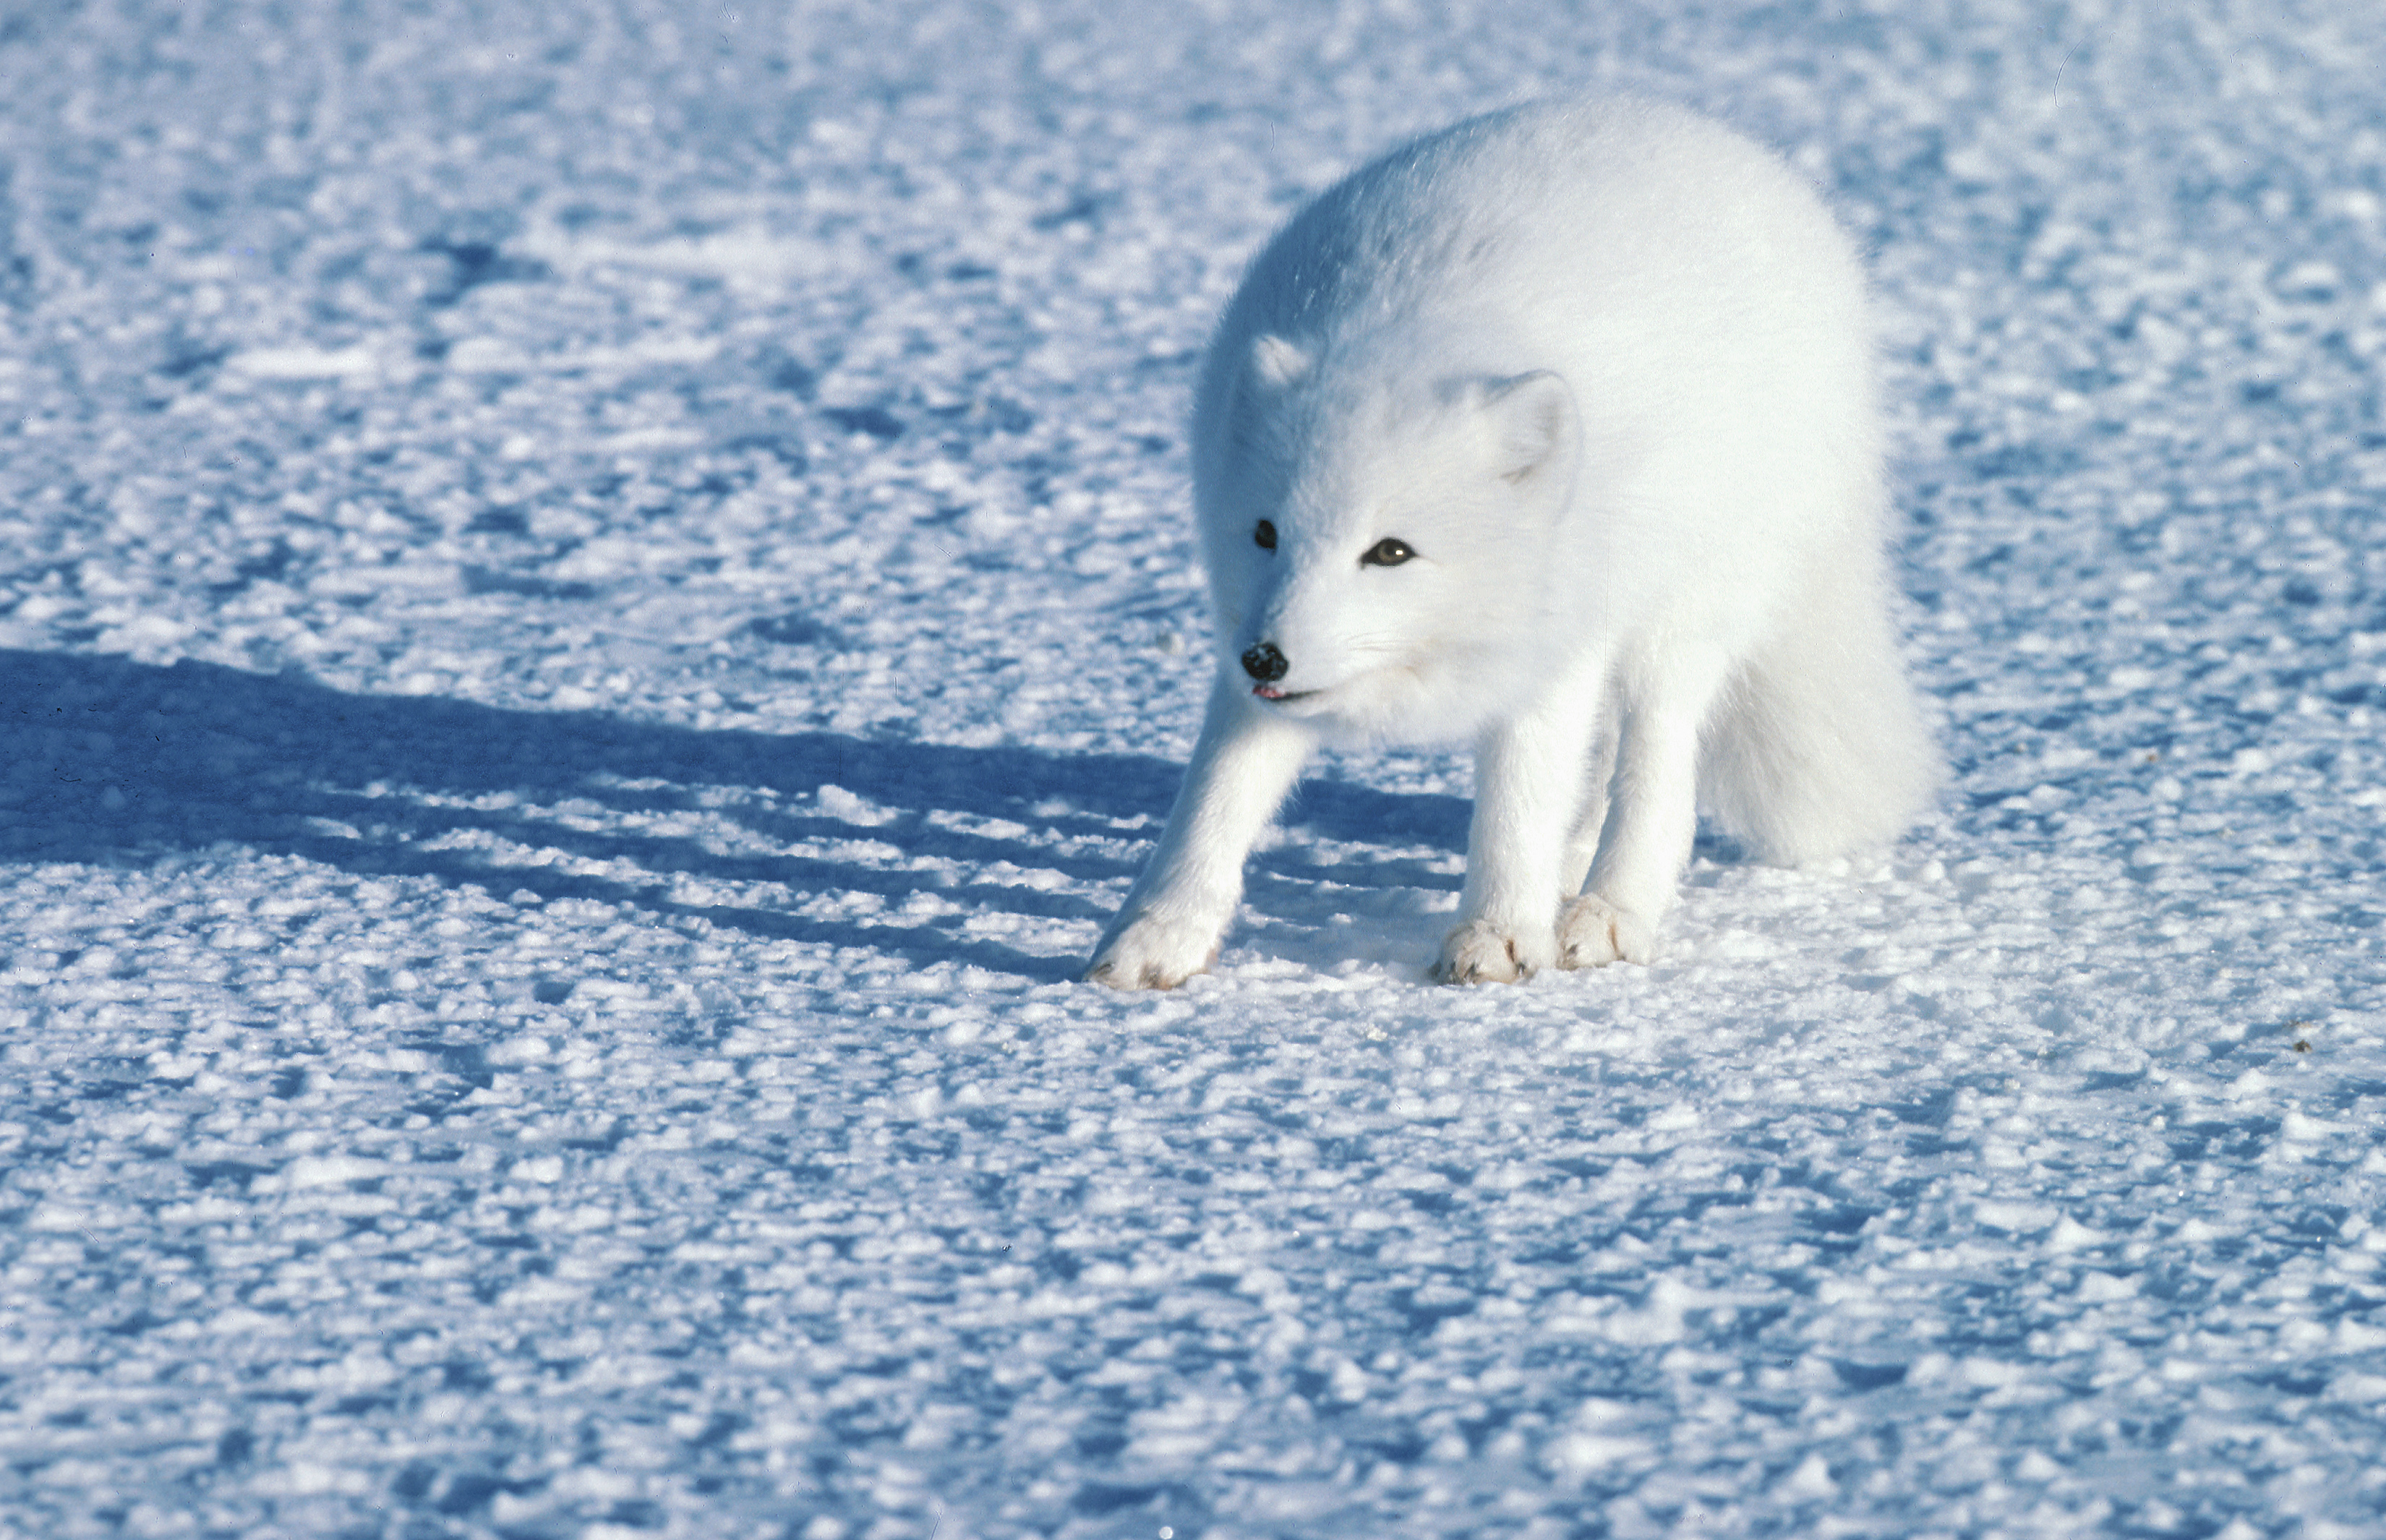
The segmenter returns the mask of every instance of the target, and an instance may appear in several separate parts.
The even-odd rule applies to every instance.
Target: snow
[[[186,6],[114,0],[0,21],[0,1532],[34,1535],[917,1536],[2363,1535],[2386,1532],[2386,959],[2380,959],[2386,333],[2386,29],[2366,4],[1754,6],[1088,5]],[[1193,357],[1246,257],[1297,202],[1397,137],[1534,93],[1620,86],[1690,101],[1776,143],[1819,180],[1874,256],[1898,432],[1910,647],[1955,770],[1939,813],[1880,859],[1783,872],[1705,841],[1657,964],[1462,992],[1424,982],[1462,870],[1463,757],[1397,751],[1327,763],[1262,852],[1220,970],[1172,995],[1129,998],[1069,982],[1167,810],[1208,667],[1181,434]]]

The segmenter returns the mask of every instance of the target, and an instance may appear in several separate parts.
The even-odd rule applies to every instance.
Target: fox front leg
[[[1252,699],[1245,681],[1222,676],[1212,693],[1199,742],[1159,845],[1098,946],[1083,978],[1121,989],[1172,988],[1212,966],[1240,896],[1245,858],[1315,746],[1312,732]]]
[[[1513,982],[1558,962],[1557,917],[1569,865],[1569,837],[1579,817],[1585,792],[1584,767],[1598,725],[1601,693],[1599,672],[1587,670],[1519,717],[1488,729],[1476,745],[1476,791],[1460,922],[1445,939],[1435,975],[1446,983]]]

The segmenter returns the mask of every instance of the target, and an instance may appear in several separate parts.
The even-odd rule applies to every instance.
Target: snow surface
[[[2386,1084],[2380,718],[2385,707],[2386,21],[2373,1],[1821,4],[51,4],[0,13],[0,1529],[19,1535],[1185,1537],[2386,1534]],[[1940,813],[1878,863],[1781,872],[1705,842],[1658,964],[1462,992],[1423,981],[1461,878],[1463,758],[1406,752],[1329,762],[1263,852],[1219,972],[1169,996],[1125,997],[1068,982],[1166,812],[1207,668],[1181,434],[1193,357],[1245,258],[1296,203],[1399,136],[1532,94],[1622,85],[1721,112],[1809,169],[1874,253],[1899,432],[1911,647],[1956,771]]]

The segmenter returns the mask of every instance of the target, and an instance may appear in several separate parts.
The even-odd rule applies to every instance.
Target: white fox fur
[[[1193,425],[1195,498],[1216,620],[1220,669],[1187,780],[1155,854],[1098,949],[1086,977],[1121,987],[1170,987],[1211,965],[1238,900],[1246,854],[1321,741],[1475,739],[1477,785],[1463,896],[1437,971],[1450,982],[1513,980],[1539,968],[1647,960],[1690,849],[1699,798],[1765,858],[1800,862],[1894,837],[1931,790],[1937,760],[1898,661],[1883,594],[1881,457],[1863,279],[1854,251],[1809,185],[1771,154],[1716,124],[1669,106],[1619,101],[1532,105],[1460,123],[1366,166],[1308,207],[1259,256],[1218,327],[1203,366]]]

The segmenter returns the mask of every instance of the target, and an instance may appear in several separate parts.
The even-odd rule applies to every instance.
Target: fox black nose
[[[1263,642],[1251,647],[1241,656],[1240,661],[1247,673],[1260,682],[1272,682],[1284,677],[1289,669],[1287,659],[1273,642]]]

